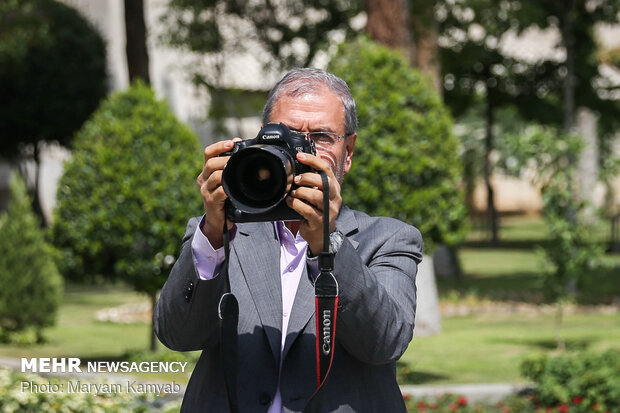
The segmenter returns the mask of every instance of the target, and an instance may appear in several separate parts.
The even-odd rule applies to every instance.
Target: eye
[[[324,132],[312,132],[310,136],[312,140],[316,143],[327,144],[333,144],[335,141],[333,137],[331,134]]]

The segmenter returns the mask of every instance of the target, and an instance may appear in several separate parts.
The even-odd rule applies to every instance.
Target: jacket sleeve
[[[190,351],[203,349],[216,343],[219,339],[218,302],[224,291],[223,277],[216,276],[208,281],[200,279],[195,268],[191,243],[200,218],[193,218],[189,221],[183,241],[182,248],[179,258],[175,263],[165,284],[162,289],[153,314],[153,321],[156,334],[164,345],[173,350],[180,351]]]
[[[373,251],[363,254],[370,256],[363,261],[358,252],[347,238],[335,256],[334,274],[339,284],[339,307],[336,338],[350,354],[364,362],[374,364],[393,362],[399,359],[406,349],[413,336],[416,305],[416,291],[415,280],[418,265],[422,258],[422,238],[418,230],[413,227],[394,220],[389,220],[381,233],[388,233],[387,239],[372,239],[378,247]],[[394,226],[395,221],[401,225]]]

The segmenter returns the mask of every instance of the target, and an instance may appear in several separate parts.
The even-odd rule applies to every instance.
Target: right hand
[[[205,163],[202,171],[197,178],[197,184],[201,192],[205,213],[205,218],[204,225],[200,228],[209,241],[214,249],[220,248],[223,244],[223,236],[222,232],[224,223],[226,219],[225,212],[225,202],[227,196],[222,186],[222,171],[230,156],[218,156],[221,154],[232,149],[235,141],[241,141],[239,137],[232,140],[228,140],[217,142],[206,147],[204,151]],[[229,230],[235,225],[231,222],[227,222]]]

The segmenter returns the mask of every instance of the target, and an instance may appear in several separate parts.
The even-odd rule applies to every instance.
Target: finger
[[[204,153],[205,162],[212,158],[220,155],[220,154],[230,150],[233,148],[234,144],[233,140],[224,140],[210,145],[205,148]]]
[[[223,203],[227,198],[227,196],[223,188],[223,187],[220,186],[215,190],[211,192],[211,197],[214,202],[220,204],[218,203]]]
[[[320,189],[322,192],[323,188],[323,181],[319,173],[311,172],[313,173],[306,173],[295,176],[294,181],[296,185],[310,187]],[[333,174],[328,174],[327,176],[329,188],[329,198],[334,199],[338,197],[340,193],[340,185],[337,180]]]
[[[302,152],[297,152],[297,160],[303,164],[310,166],[316,170],[322,170],[329,174],[334,174],[331,170],[331,164],[326,160],[318,156],[313,155]]]
[[[319,211],[323,212],[323,192],[317,189],[305,187],[299,187],[291,192],[291,197],[306,201]]]
[[[322,189],[323,187],[323,182],[321,177],[318,173],[312,172],[308,172],[310,173],[305,173],[296,175],[294,181],[296,185],[312,187]]]
[[[230,157],[226,156],[219,157],[219,156],[210,159],[206,162],[202,173],[204,180],[207,180],[211,174],[218,170],[222,170],[228,161]]]
[[[201,189],[201,193],[206,206],[209,205],[219,205],[223,204],[227,197],[227,196],[222,186],[219,187],[213,191],[208,191],[205,184]]]
[[[212,192],[220,186],[221,186],[222,182],[222,177],[223,171],[221,170],[217,170],[212,173],[211,173],[209,177],[206,181],[206,187],[207,191]]]
[[[289,196],[285,199],[288,206],[300,214],[311,226],[315,226],[317,222],[322,222],[322,214],[314,207],[306,203],[300,199],[293,197]]]

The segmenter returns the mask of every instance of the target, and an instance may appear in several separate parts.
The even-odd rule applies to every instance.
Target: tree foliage
[[[106,92],[106,58],[104,42],[99,34],[76,10],[54,0],[5,0],[0,3],[0,94],[2,101],[0,108],[0,156],[11,158],[19,155],[22,147],[42,141],[57,141],[67,146],[75,133],[96,107]]]
[[[484,107],[487,126],[484,151],[479,148],[475,151],[485,154],[479,162],[484,164],[484,172],[489,198],[488,210],[493,211],[491,177],[494,165],[490,155],[498,148],[509,147],[511,143],[504,143],[507,137],[497,126],[502,120],[497,118],[500,108],[517,110],[523,120],[562,128],[564,132],[572,132],[575,122],[574,109],[585,106],[599,115],[599,141],[602,152],[603,177],[609,176],[608,158],[610,153],[609,135],[616,129],[620,113],[618,102],[605,98],[608,93],[601,76],[594,28],[597,23],[617,21],[617,14],[620,10],[620,1],[590,2],[583,0],[550,0],[546,1],[524,0],[460,0],[450,1],[440,0],[437,14],[441,20],[442,42],[442,66],[444,73],[445,100],[455,115],[460,116],[477,104]],[[505,41],[511,35],[519,35],[530,29],[546,29],[557,33],[558,42],[550,45],[555,51],[535,60],[527,59],[518,51],[506,50]]]
[[[174,46],[205,55],[231,56],[229,52],[251,52],[272,70],[297,66],[308,66],[319,50],[324,49],[329,45],[330,37],[337,32],[343,32],[347,36],[359,30],[352,27],[351,19],[362,11],[362,2],[358,0],[330,0],[318,2],[309,0],[287,0],[276,2],[265,0],[254,1],[190,0],[171,0],[169,4],[169,12],[164,19],[168,29],[167,41]],[[207,78],[202,77],[208,84],[212,84],[213,76],[218,66],[214,65],[207,69]],[[266,50],[267,56],[257,55],[257,51]]]
[[[54,323],[58,306],[62,297],[62,279],[54,262],[52,249],[45,241],[37,220],[31,209],[31,204],[24,183],[14,174],[11,180],[11,199],[6,213],[0,217],[0,338],[5,338],[12,333],[23,331],[30,328],[34,329],[37,336],[40,337],[41,329]]]
[[[442,16],[441,27],[443,34],[442,65],[445,75],[445,100],[455,115],[461,115],[476,104],[484,106],[485,136],[481,161],[487,196],[487,213],[490,226],[491,243],[499,243],[499,215],[496,208],[494,187],[491,179],[494,167],[491,156],[496,146],[497,136],[495,135],[496,113],[499,108],[531,94],[531,88],[528,87],[527,76],[521,73],[528,71],[530,67],[521,62],[516,62],[503,54],[500,48],[501,39],[508,31],[518,29],[521,22],[514,17],[522,7],[520,2],[484,0],[458,0],[454,2],[442,2]],[[471,173],[475,170],[472,155],[476,151],[466,150],[466,176],[468,189],[473,187],[472,178],[478,178]],[[477,142],[471,139],[463,145],[472,148],[469,144]]]
[[[443,242],[452,246],[463,238],[465,231],[465,210],[461,193],[458,188],[461,169],[457,154],[458,142],[453,135],[451,119],[429,79],[410,67],[408,62],[398,53],[362,38],[353,43],[343,44],[330,64],[330,70],[347,81],[358,104],[359,128],[352,170],[346,176],[343,186],[343,199],[350,205],[371,214],[392,216],[415,225],[422,231],[427,248]]]
[[[596,57],[599,49],[597,42],[595,27],[600,24],[617,24],[620,11],[620,0],[611,0],[596,2],[585,0],[549,0],[541,2],[530,0],[528,2],[540,7],[541,11],[533,23],[544,28],[556,28],[561,34],[561,38],[555,48],[565,50],[565,57],[560,61],[554,63],[552,59],[545,59],[551,66],[557,80],[555,89],[550,89],[550,94],[555,94],[564,104],[562,116],[565,123],[567,117],[572,117],[570,127],[574,121],[574,113],[567,113],[568,109],[576,110],[579,106],[583,106],[601,114],[600,125],[605,132],[609,132],[618,127],[618,118],[620,114],[620,106],[617,101],[610,100],[605,97],[608,88],[601,83],[600,60]],[[573,108],[566,108],[566,102],[572,94],[574,101]]]
[[[548,269],[544,273],[543,290],[548,299],[553,300],[557,305],[556,328],[556,340],[559,348],[564,350],[565,344],[559,331],[561,326],[563,314],[563,303],[574,298],[577,291],[589,275],[603,268],[601,260],[603,247],[594,240],[591,229],[595,221],[585,215],[588,205],[576,196],[576,166],[573,160],[578,157],[584,145],[580,137],[568,134],[563,134],[551,128],[533,126],[526,129],[524,133],[507,140],[511,145],[512,162],[509,163],[515,171],[523,172],[527,168],[535,173],[532,177],[534,184],[541,187],[543,201],[542,214],[546,224],[548,235],[548,242],[543,249]]]
[[[99,276],[124,279],[137,290],[152,295],[162,286],[180,249],[178,241],[182,235],[189,216],[198,215],[201,210],[200,198],[196,196],[195,179],[201,168],[200,149],[195,135],[177,120],[164,103],[156,100],[153,92],[141,83],[136,83],[126,92],[114,94],[106,100],[76,136],[73,159],[65,166],[65,173],[60,181],[53,230],[55,243],[62,251],[62,270],[64,275],[71,279],[95,278]]]
[[[617,103],[602,98],[606,90],[601,85],[594,26],[598,24],[617,22],[617,14],[620,10],[620,1],[590,2],[586,0],[549,0],[545,1],[529,0],[505,0],[498,2],[487,0],[464,0],[444,1],[437,3],[442,35],[441,55],[446,101],[457,115],[469,107],[484,88],[491,92],[496,106],[515,105],[524,118],[545,124],[563,125],[566,79],[570,65],[566,51],[569,44],[574,55],[574,93],[576,107],[583,106],[607,115],[604,122],[616,122],[619,108]],[[550,46],[559,51],[533,61],[517,57],[518,53],[509,52],[502,46],[507,34],[521,34],[529,29],[555,29],[559,34],[557,43]]]

